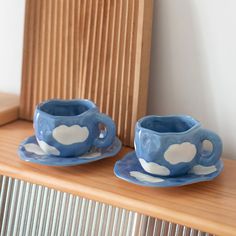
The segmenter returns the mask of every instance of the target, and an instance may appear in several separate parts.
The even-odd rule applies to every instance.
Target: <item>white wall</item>
[[[236,128],[236,51],[236,0],[154,0],[154,17],[152,51],[151,60],[151,74],[149,100],[149,114],[177,114],[182,113],[189,114],[200,120],[205,126],[219,133],[223,140],[224,144],[224,153],[227,158],[236,158],[236,146],[234,143]],[[0,90],[19,93],[21,72],[22,45],[24,6],[24,0],[0,0]]]
[[[180,113],[189,114],[200,120],[205,126],[217,132],[222,137],[224,144],[224,157],[236,159],[236,147],[235,143],[236,137],[236,34],[236,0],[154,0],[154,19],[151,64],[151,74],[149,100],[149,114],[163,114]]]
[[[19,93],[20,87],[21,67],[22,55],[23,33],[24,8],[24,0],[0,0],[0,91],[15,93]]]

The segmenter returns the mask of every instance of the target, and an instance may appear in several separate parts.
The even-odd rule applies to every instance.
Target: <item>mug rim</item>
[[[145,116],[138,120],[136,124],[136,128],[148,131],[159,135],[159,136],[174,135],[182,135],[187,134],[200,127],[201,126],[200,122],[191,116],[190,115],[186,115],[182,114],[184,115],[163,115],[165,116],[151,115]],[[161,119],[168,118],[184,118],[185,120],[188,119],[188,120],[191,119],[195,124],[190,128],[184,131],[180,132],[161,132],[155,131],[151,129],[146,128],[141,125],[145,120],[146,120],[151,118],[157,118]]]
[[[41,114],[55,119],[55,118],[59,118],[59,119],[63,118],[64,119],[69,118],[69,119],[73,118],[77,118],[83,115],[84,115],[92,110],[93,110],[97,111],[98,109],[95,103],[88,99],[49,99],[40,103],[36,106],[36,111],[40,112]],[[75,102],[77,102],[86,106],[90,106],[86,111],[80,114],[76,115],[69,115],[71,116],[63,115],[64,116],[53,115],[42,110],[42,107],[47,104],[53,103],[57,103],[58,102],[66,104],[64,105],[69,104]]]

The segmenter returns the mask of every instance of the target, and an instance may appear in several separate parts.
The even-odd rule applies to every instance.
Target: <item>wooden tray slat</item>
[[[100,1],[90,0],[85,1],[79,0],[43,0],[39,1],[27,0],[26,5],[24,52],[20,113],[20,117],[28,120],[32,120],[35,105],[41,101],[52,98],[87,98],[93,100],[99,106],[101,111],[110,115],[116,122],[119,136],[125,145],[133,146],[134,127],[136,120],[146,113],[150,49],[152,18],[152,0],[117,0],[104,0]]]

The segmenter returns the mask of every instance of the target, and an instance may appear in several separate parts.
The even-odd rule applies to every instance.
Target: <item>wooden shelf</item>
[[[19,102],[19,96],[12,94],[4,93],[0,92],[0,125],[2,125],[15,120],[18,118]]]
[[[113,172],[114,163],[126,153],[133,149],[124,148],[117,156],[92,163],[73,167],[52,167],[42,166],[25,162],[20,160],[17,154],[17,149],[20,142],[28,136],[33,134],[32,123],[23,121],[17,121],[0,127],[0,173],[4,175],[49,187],[84,197],[141,213],[211,233],[219,235],[236,235],[236,161],[228,160],[224,160],[225,168],[222,174],[213,181],[195,184],[182,187],[161,189],[159,188],[150,188],[138,186],[131,184],[116,178]]]

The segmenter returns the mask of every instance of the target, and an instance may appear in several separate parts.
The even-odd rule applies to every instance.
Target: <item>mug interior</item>
[[[56,116],[76,116],[80,115],[85,112],[92,108],[93,108],[97,107],[91,101],[87,100],[72,100],[68,101],[58,100],[50,100],[52,101],[48,101],[39,105],[39,109],[44,112],[51,115]]]
[[[185,132],[193,128],[198,122],[192,118],[191,117],[181,116],[166,116],[164,117],[148,117],[145,119],[141,121],[140,126],[143,128],[147,129],[160,133],[178,133]]]

